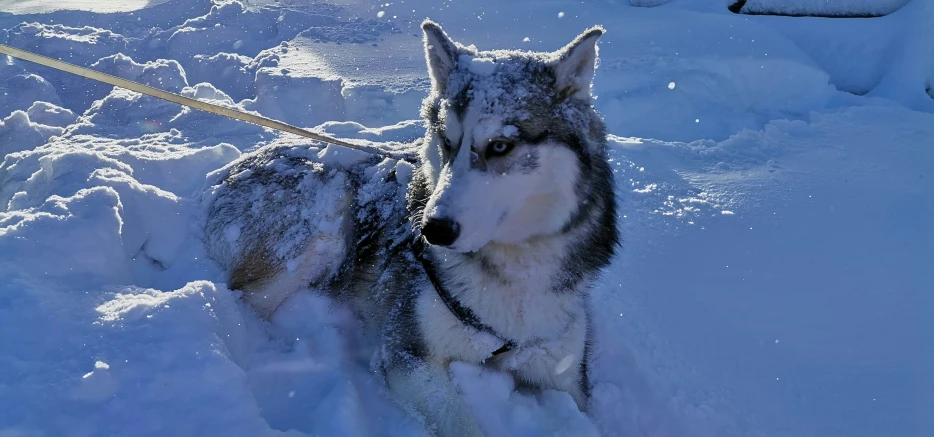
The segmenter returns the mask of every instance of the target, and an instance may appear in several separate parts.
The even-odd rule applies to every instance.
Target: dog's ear
[[[424,39],[426,58],[429,72],[432,82],[432,91],[442,91],[446,83],[450,73],[456,65],[458,53],[458,48],[454,41],[450,39],[438,24],[430,20],[426,19],[421,26],[424,33]]]
[[[605,31],[602,27],[596,26],[579,35],[569,44],[554,54],[554,59],[550,63],[556,78],[556,86],[560,94],[565,97],[572,97],[589,102],[591,98],[591,87],[597,60],[597,41]]]

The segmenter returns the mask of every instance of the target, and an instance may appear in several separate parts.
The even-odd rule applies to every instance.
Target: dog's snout
[[[449,246],[455,242],[459,236],[460,228],[458,223],[448,218],[429,218],[423,227],[422,234],[430,244],[444,246]]]

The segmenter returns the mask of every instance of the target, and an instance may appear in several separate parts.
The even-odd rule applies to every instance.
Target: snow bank
[[[615,39],[611,49],[601,48],[602,60],[593,89],[598,96],[597,107],[605,116],[610,130],[633,136],[682,141],[698,138],[723,139],[743,128],[760,128],[771,118],[800,118],[815,108],[826,106],[835,93],[827,74],[796,46],[775,32],[756,23],[735,21],[729,16],[709,16],[689,27],[682,26],[685,19],[678,11],[663,16],[647,15],[627,26],[615,29]],[[604,56],[607,51],[623,53],[622,57]]]
[[[14,60],[4,54],[0,59],[0,109],[0,113],[7,111],[26,110],[38,101],[49,102],[60,106],[61,102],[54,88],[50,83],[40,76],[27,72],[23,67],[22,61]],[[9,113],[3,113],[4,118]]]
[[[262,50],[283,41],[289,40],[301,33],[303,36],[333,42],[361,43],[377,40],[381,34],[394,32],[395,26],[391,22],[372,19],[367,20],[348,14],[339,6],[323,3],[311,4],[302,9],[273,8],[269,7],[249,8],[235,0],[216,3],[206,15],[190,19],[171,31],[166,40],[166,47],[169,54],[176,58],[190,58],[197,54],[212,54],[220,52],[231,52],[254,57]]]
[[[79,286],[96,286],[126,282],[130,279],[128,265],[120,234],[122,226],[122,207],[117,192],[104,186],[81,190],[68,197],[52,195],[35,208],[20,208],[0,215],[5,270],[11,268],[10,262],[18,260],[17,273],[26,277],[51,278]]]
[[[53,136],[60,135],[64,132],[64,128],[76,120],[76,115],[69,110],[44,101],[35,101],[26,111],[16,110],[4,119],[0,120],[0,155],[5,155],[13,152],[32,149],[44,143]]]
[[[219,139],[237,135],[237,142],[247,147],[270,136],[264,128],[182,106],[120,88],[112,88],[105,96],[91,105],[69,130],[71,134],[92,134],[127,138],[156,133],[170,133],[174,135],[182,135],[189,141],[207,140],[216,144]],[[91,66],[97,70],[186,96],[243,111],[244,107],[234,103],[233,99],[209,83],[203,83],[190,87],[184,70],[178,62],[159,59],[142,64],[123,54],[101,58]]]
[[[400,92],[387,90],[385,87],[376,85],[351,85],[343,86],[341,93],[343,97],[347,120],[352,120],[370,126],[379,126],[411,119],[411,114],[416,113],[426,95],[425,90],[413,89]]]
[[[127,140],[118,139],[106,140],[94,136],[78,135],[73,137],[61,138],[34,150],[8,154],[0,165],[0,203],[11,210],[28,206],[34,206],[52,194],[69,195],[80,189],[92,187],[89,180],[95,170],[112,169],[127,173],[143,184],[155,186],[179,196],[190,196],[203,182],[206,173],[236,158],[240,153],[236,148],[226,143],[200,148],[189,148],[170,135],[158,135],[144,136],[144,140],[135,139]]]
[[[256,403],[252,401],[244,372],[231,358],[239,340],[248,335],[232,294],[226,289],[204,282],[192,282],[172,292],[121,286],[110,291],[85,289],[80,285],[44,285],[44,293],[29,291],[19,296],[16,312],[4,307],[0,311],[11,326],[0,333],[5,352],[15,354],[17,360],[4,360],[0,367],[4,375],[19,374],[28,376],[5,382],[1,416],[6,432],[26,434],[47,433],[66,435],[122,434],[130,430],[137,435],[192,435],[246,433],[253,435],[276,435],[260,417]],[[43,342],[25,341],[39,334]],[[47,292],[57,296],[53,304]]]
[[[47,102],[37,101],[27,110],[27,114],[33,122],[49,126],[59,127],[63,128],[68,126],[76,121],[77,117],[71,110],[57,106]]]
[[[36,122],[31,121],[28,113],[23,111],[17,110],[4,119],[0,121],[0,154],[5,154],[23,150],[31,149],[42,144],[52,136],[61,134],[65,131],[60,127],[46,125]]]
[[[268,14],[258,14],[246,11],[239,2],[225,2],[212,7],[209,13],[203,16],[187,20],[170,34],[166,41],[166,49],[171,57],[185,59],[190,58],[197,54],[233,51],[237,53],[254,55],[262,49],[266,39],[276,28],[275,16]]]
[[[47,13],[54,11],[66,10],[85,11],[89,10],[100,13],[108,13],[132,11],[154,6],[171,0],[129,0],[116,3],[103,3],[94,1],[78,0],[68,3],[52,0],[30,0],[26,1],[10,0],[0,0],[0,10],[10,13],[17,14],[24,14]]]
[[[254,81],[256,73],[256,67],[252,58],[235,54],[222,52],[212,55],[206,55],[200,54],[193,57],[193,62],[188,62],[187,75],[191,83],[209,83],[213,86],[223,90],[238,101],[254,96]]]
[[[142,64],[134,62],[132,58],[121,53],[101,58],[91,65],[92,69],[175,93],[189,85],[184,70],[177,61],[160,59]]]
[[[288,69],[276,67],[264,67],[257,70],[255,85],[255,99],[243,101],[244,108],[259,112],[268,117],[301,126],[310,127],[331,120],[343,121],[347,117],[342,93],[343,81],[339,78],[328,78],[291,74]]]
[[[89,26],[79,27],[74,27],[58,24],[46,24],[34,22],[20,24],[9,30],[7,44],[15,47],[28,48],[39,53],[55,56],[60,59],[67,59],[70,63],[87,64],[105,56],[128,51],[128,40],[121,35],[105,29],[101,29]]]
[[[454,362],[451,366],[452,378],[463,393],[465,401],[474,413],[482,419],[480,425],[488,435],[517,436],[561,435],[596,436],[600,435],[590,419],[578,410],[577,406],[568,393],[548,390],[536,396],[516,392],[516,384],[510,375],[464,363]]]
[[[862,17],[883,16],[894,12],[912,0],[828,0],[815,2],[810,0],[748,0],[740,1],[730,0],[731,8],[736,12],[746,14],[761,14],[801,16],[842,17]]]

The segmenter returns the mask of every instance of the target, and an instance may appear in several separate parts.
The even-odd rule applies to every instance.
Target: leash
[[[333,145],[360,151],[374,155],[399,159],[388,152],[374,147],[354,144],[309,131],[283,122],[183,96],[125,79],[110,75],[6,45],[0,43],[0,53],[19,59],[27,61],[65,72],[133,91],[142,94],[199,110],[294,134]]]
[[[511,340],[504,339],[504,337],[496,333],[493,328],[483,323],[477,315],[469,308],[462,305],[444,286],[438,275],[434,265],[425,252],[425,245],[421,236],[417,236],[414,241],[412,247],[414,255],[421,263],[426,274],[439,297],[452,314],[464,324],[480,332],[484,332],[498,339],[502,342],[502,346],[491,353],[490,358],[515,349],[518,346]]]

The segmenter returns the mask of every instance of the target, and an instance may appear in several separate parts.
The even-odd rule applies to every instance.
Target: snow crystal
[[[512,138],[517,136],[519,132],[517,127],[513,125],[504,125],[502,129],[502,135],[506,138]]]

